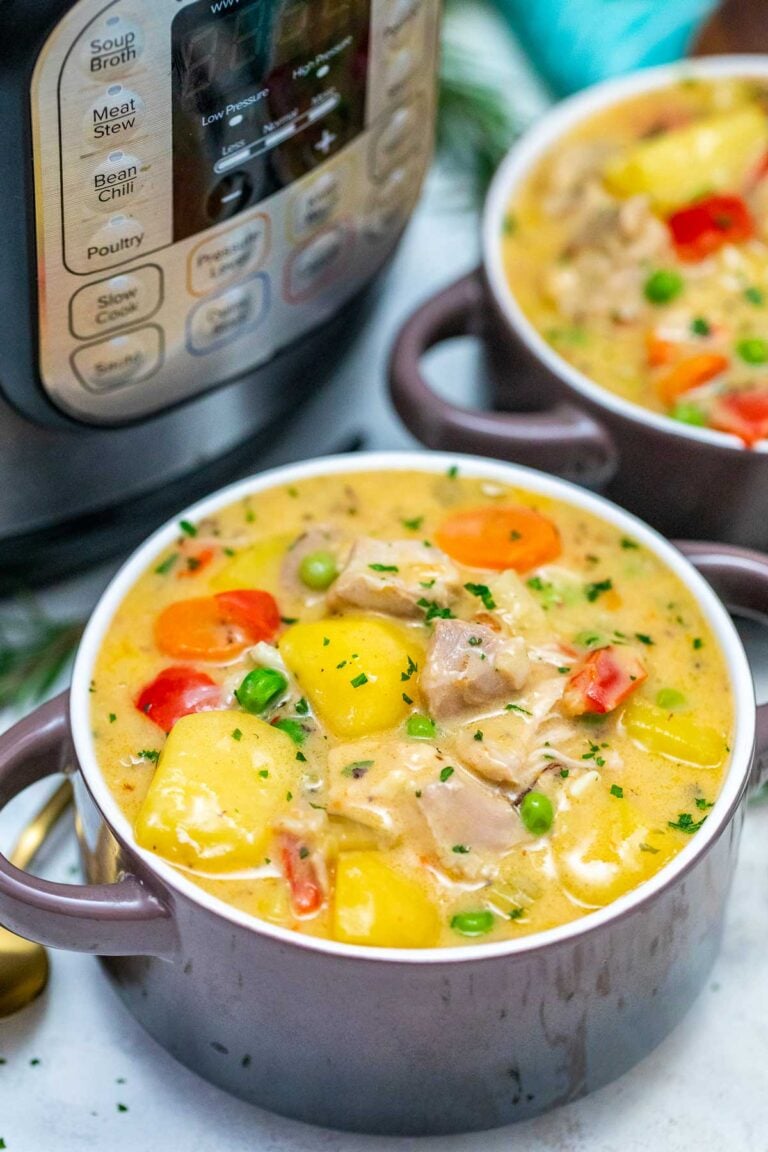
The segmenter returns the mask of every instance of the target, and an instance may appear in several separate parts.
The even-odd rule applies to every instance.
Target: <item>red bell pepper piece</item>
[[[306,916],[317,912],[323,904],[324,894],[310,850],[296,835],[284,831],[279,838],[280,855],[284,876],[290,888],[293,911],[299,916]]]
[[[566,685],[563,699],[564,711],[573,716],[594,713],[602,714],[612,711],[620,704],[646,679],[647,673],[642,663],[630,649],[616,646],[609,646],[592,651],[577,669],[573,671]]]
[[[754,233],[754,224],[747,205],[741,197],[725,195],[711,195],[671,214],[667,221],[675,248],[681,260],[694,262],[702,260],[727,244],[737,243],[750,239]]]
[[[231,660],[246,648],[261,641],[272,641],[280,626],[280,617],[277,603],[268,592],[256,590],[236,590],[210,596],[177,601],[167,606],[156,619],[154,628],[155,640],[159,648],[168,655],[180,659],[222,661]]]
[[[751,447],[761,440],[768,437],[768,388],[760,388],[747,391],[737,392],[718,398],[714,405],[710,420],[712,427],[725,432],[729,432],[741,438],[747,446]]]
[[[161,671],[155,679],[142,690],[136,702],[136,708],[168,733],[180,717],[198,712],[218,709],[221,705],[221,690],[208,675],[190,667],[182,666],[172,666]]]

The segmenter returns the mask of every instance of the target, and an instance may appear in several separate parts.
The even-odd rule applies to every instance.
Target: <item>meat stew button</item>
[[[84,117],[83,126],[85,137],[89,144],[98,145],[118,143],[131,138],[143,125],[146,111],[144,100],[135,92],[117,83],[109,86],[93,103]]]
[[[70,301],[70,325],[73,335],[80,339],[89,339],[98,335],[135,324],[152,316],[160,306],[162,295],[162,271],[157,265],[146,265],[112,277],[98,281],[79,290]]]
[[[76,351],[72,358],[73,368],[80,381],[88,390],[100,393],[142,382],[154,374],[163,363],[163,335],[161,329],[155,325],[148,325],[137,330],[88,345]]]

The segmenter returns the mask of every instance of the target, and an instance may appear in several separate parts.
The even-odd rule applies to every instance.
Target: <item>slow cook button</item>
[[[269,241],[269,222],[267,216],[259,215],[247,223],[231,228],[196,246],[189,255],[188,277],[190,290],[193,295],[204,295],[214,290],[246,277],[257,269],[266,258]]]
[[[73,335],[80,339],[88,339],[110,331],[135,324],[151,317],[160,306],[162,295],[162,273],[160,268],[154,265],[147,265],[88,285],[77,292],[70,302],[70,324]]]
[[[140,329],[86,346],[76,351],[71,358],[75,373],[86,388],[95,392],[103,392],[139,383],[150,377],[161,367],[163,360],[163,337],[161,329],[155,325],[148,325]]]
[[[119,84],[109,85],[104,93],[90,107],[83,121],[84,132],[87,142],[93,145],[119,143],[130,138],[143,126],[145,115],[145,104],[137,93]]]
[[[304,247],[296,252],[288,265],[286,293],[289,300],[298,301],[310,296],[324,287],[338,276],[343,268],[351,239],[348,229],[338,226],[319,235]]]
[[[134,155],[118,150],[110,153],[92,173],[90,188],[90,205],[98,211],[113,212],[124,203],[130,203],[142,190],[145,180],[145,171],[139,158]]]
[[[94,79],[109,79],[126,73],[131,70],[140,58],[144,49],[144,37],[141,27],[133,20],[114,13],[92,25],[82,39],[80,49],[80,60],[83,71]]]
[[[265,275],[259,275],[248,283],[231,288],[215,297],[200,302],[191,313],[188,324],[188,347],[194,355],[204,355],[256,328],[265,315],[268,307],[268,285]]]

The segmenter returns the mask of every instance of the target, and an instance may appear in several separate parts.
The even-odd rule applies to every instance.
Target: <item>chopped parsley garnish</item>
[[[484,735],[482,730],[479,729],[475,731],[473,738],[474,740],[479,742],[483,741]]]
[[[359,779],[363,777],[372,766],[373,768],[375,760],[363,760],[350,763],[340,771],[343,776],[355,779]]]
[[[480,598],[485,608],[489,611],[494,609],[496,605],[490,590],[487,585],[475,583],[468,583],[463,586],[471,595]]]
[[[137,753],[140,758],[150,762],[157,762],[161,753],[157,750],[142,750]]]
[[[374,571],[380,573],[398,573],[400,568],[396,565],[387,565],[379,563],[373,563],[368,565],[369,568]]]
[[[232,738],[237,742],[241,741],[243,733],[238,727],[232,733]]]
[[[408,530],[413,531],[419,531],[423,524],[424,516],[418,516],[410,519],[406,518],[401,521],[402,525]]]
[[[559,674],[568,674],[571,670],[571,666],[561,666],[556,669]]]
[[[418,666],[409,655],[407,668],[405,672],[401,673],[401,683],[410,680],[414,673],[418,671]]]
[[[182,520],[179,524],[182,533],[192,538],[196,537],[198,534],[198,528],[188,520]]]
[[[297,751],[295,759],[300,762],[306,762],[306,757],[301,751]]]
[[[289,790],[286,794],[286,801],[288,802],[292,801],[293,797],[293,793]]]
[[[298,622],[298,617],[289,617],[281,616],[281,622],[286,626],[290,626]]]
[[[591,760],[595,763],[597,767],[601,768],[605,766],[605,760],[601,753],[601,749],[608,746],[605,744],[600,745],[590,740],[589,743],[589,751],[581,756],[581,760]]]
[[[420,586],[424,588],[431,588],[435,585],[436,581],[433,577],[433,579],[426,581],[420,581]]]
[[[635,637],[638,641],[647,646],[653,646],[654,642],[652,638],[647,634],[641,633],[637,632],[639,633],[635,633]]]
[[[310,854],[309,850],[306,846],[302,845],[299,850],[299,857],[303,860],[308,858]]]
[[[110,724],[116,722],[117,718],[116,714],[114,713],[109,713],[108,719]]]
[[[359,675],[353,678],[350,682],[353,688],[358,688],[364,686],[368,681],[368,676],[364,673],[360,673]]]
[[[424,622],[429,623],[436,618],[445,618],[443,619],[455,618],[450,608],[441,606],[435,601],[431,601],[424,598],[420,598],[417,603],[425,612]]]
[[[472,647],[476,647],[481,646],[483,642],[481,637],[473,636],[468,639],[468,644]]]
[[[652,846],[646,843],[642,843],[638,846],[642,852],[654,854],[658,854],[659,849]]]
[[[441,782],[446,782],[454,773],[455,769],[450,766],[446,766],[440,771],[439,778]]]
[[[330,643],[330,638],[326,637],[324,637],[322,642],[324,647],[329,645]]]
[[[695,637],[692,642],[692,646],[694,650],[700,650],[703,646],[703,640],[699,637]]]
[[[268,779],[270,774],[268,769],[263,769],[258,772],[259,777],[264,779]]]
[[[749,286],[744,291],[743,295],[746,300],[756,306],[762,306],[765,302],[765,295],[763,291],[756,286]]]
[[[308,703],[306,699],[302,697],[296,702],[295,709],[298,714],[303,716],[309,714],[309,707]]]
[[[706,814],[699,820],[695,822],[691,813],[680,813],[676,822],[668,821],[668,826],[673,829],[678,830],[686,834],[692,834],[700,829],[707,818]]]
[[[708,802],[705,798],[701,797],[697,797],[695,801],[696,807],[700,810],[706,810],[711,808],[714,806],[714,802]]]
[[[128,1106],[123,1103],[117,1103],[117,1111],[120,1113],[128,1113]]]
[[[414,700],[403,691],[402,696],[403,701],[408,705],[412,705]]]
[[[600,595],[613,589],[613,584],[610,578],[605,579],[585,585],[584,592],[586,599],[590,602],[594,602],[598,599]]]
[[[336,665],[336,670],[340,670],[342,669],[347,665],[348,661],[346,660],[342,660],[341,662]]]
[[[692,334],[700,336],[707,336],[711,334],[711,325],[704,317],[698,316],[691,321],[690,327]]]
[[[622,787],[616,784],[612,784],[610,790],[611,795],[617,798],[624,798],[624,792]]]
[[[155,573],[161,575],[167,574],[175,565],[179,558],[177,552],[170,555],[155,568]]]
[[[570,771],[568,768],[561,768],[559,773],[560,777],[564,779],[568,778]]]
[[[625,550],[635,550],[640,548],[639,544],[630,538],[624,536],[621,540],[621,548]]]
[[[505,711],[511,711],[519,713],[528,716],[532,716],[531,712],[525,708],[517,704],[511,703],[505,706]]]
[[[469,846],[462,844],[457,844],[452,847],[452,852],[458,854],[468,854],[471,850]]]
[[[459,474],[459,469],[458,465],[453,465],[448,468],[446,475],[451,479],[455,479]]]
[[[502,224],[502,231],[504,235],[509,236],[513,235],[516,233],[518,226],[518,222],[515,216],[511,213],[507,213],[504,218]]]
[[[525,909],[521,907],[515,907],[509,911],[508,916],[509,920],[517,920],[521,918],[525,913]]]
[[[190,572],[196,571],[201,566],[202,562],[198,557],[188,557],[186,561],[187,566],[187,570]]]

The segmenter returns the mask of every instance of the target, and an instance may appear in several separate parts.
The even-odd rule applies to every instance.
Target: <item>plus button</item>
[[[322,136],[314,145],[315,150],[319,151],[327,156],[333,144],[337,138],[337,136],[326,129],[324,129]]]

